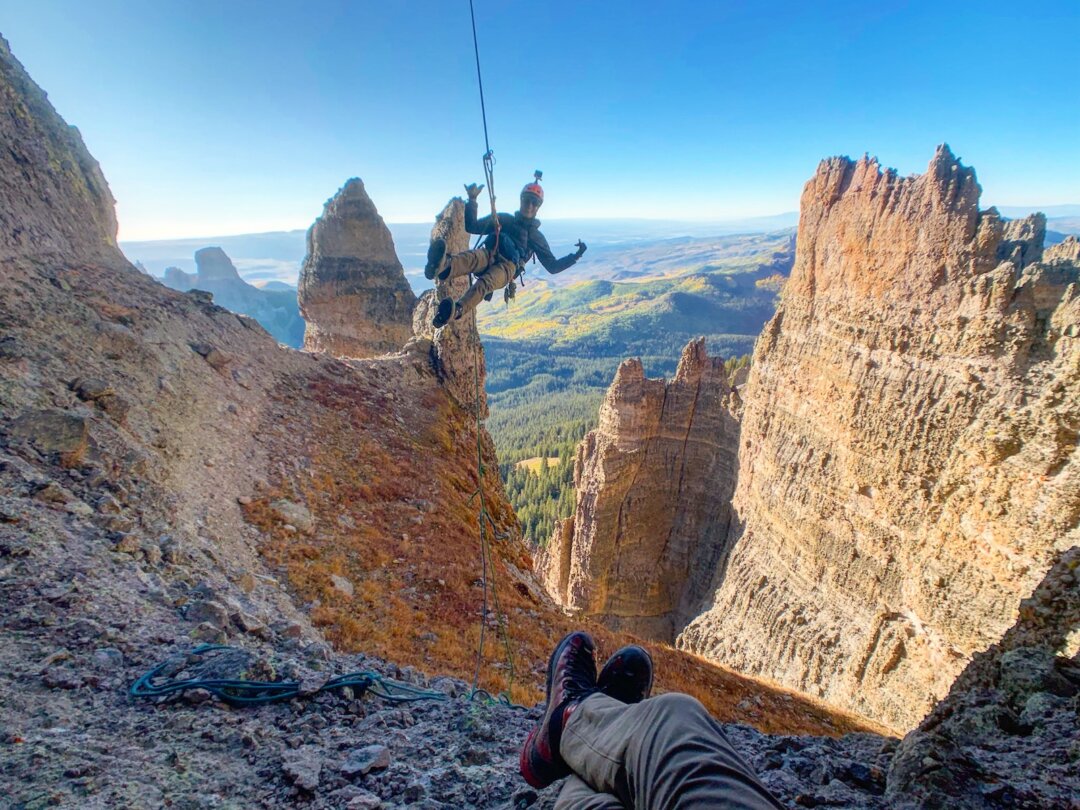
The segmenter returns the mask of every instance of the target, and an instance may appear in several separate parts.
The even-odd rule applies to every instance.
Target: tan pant
[[[724,736],[720,726],[694,697],[672,692],[628,706],[604,694],[592,694],[577,707],[564,727],[559,752],[575,774],[568,779],[555,805],[556,810],[584,808],[591,810],[653,810],[658,807],[667,810],[775,810],[783,807],[766,789]]]
[[[490,253],[484,247],[452,255],[450,262],[450,272],[447,278],[451,279],[467,275],[471,273],[476,275],[475,281],[457,302],[462,316],[476,308],[485,296],[508,285],[516,275],[516,267],[514,263],[506,260],[500,256],[496,257],[497,261],[488,267]]]

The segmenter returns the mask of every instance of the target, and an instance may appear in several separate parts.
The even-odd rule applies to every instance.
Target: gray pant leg
[[[626,807],[641,810],[710,810],[725,808],[732,810],[782,810],[782,806],[764,787],[727,740],[720,727],[699,702],[690,696],[672,692],[629,706],[600,693],[590,696],[575,709],[564,729],[560,743],[560,753],[575,774],[598,792],[614,794]]]
[[[450,256],[448,279],[453,279],[473,273],[479,273],[489,266],[490,253],[484,248],[465,251]]]
[[[513,278],[516,267],[512,262],[502,261],[477,274],[475,281],[457,303],[460,307],[462,316],[476,308],[484,297],[489,293],[507,286]]]
[[[554,810],[627,810],[617,797],[606,793],[598,793],[574,774],[567,778],[555,804]]]

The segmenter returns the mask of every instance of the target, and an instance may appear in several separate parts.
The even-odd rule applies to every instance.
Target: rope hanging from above
[[[474,397],[477,449],[478,485],[472,497],[479,500],[479,523],[481,554],[483,595],[479,642],[472,686],[471,697],[487,695],[485,691],[478,688],[480,669],[482,665],[488,615],[488,583],[490,571],[492,604],[495,609],[497,626],[503,643],[508,669],[508,684],[506,692],[498,698],[501,702],[513,705],[510,696],[512,692],[516,672],[506,619],[499,603],[496,585],[495,561],[488,537],[489,526],[497,539],[502,539],[488,510],[483,489],[484,469],[480,433],[482,425],[480,403],[482,392],[479,381],[479,354],[474,346],[473,364],[475,393]],[[484,173],[495,231],[495,239],[491,251],[492,258],[498,254],[501,226],[496,205],[496,197],[494,187],[494,170],[495,160],[489,138],[479,53],[474,4],[473,0],[469,0],[477,75],[481,106],[485,145],[483,160]]]
[[[492,250],[492,255],[497,255],[501,230],[501,224],[498,216],[494,186],[494,172],[495,158],[490,145],[486,115],[486,108],[480,63],[475,13],[473,0],[469,0],[477,75],[481,107],[485,146],[485,152],[483,158],[484,175],[491,207],[491,212],[495,227],[495,240]]]

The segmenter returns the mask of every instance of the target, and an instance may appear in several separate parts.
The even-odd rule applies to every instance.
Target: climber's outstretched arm
[[[537,258],[547,271],[552,274],[556,274],[574,265],[581,257],[587,248],[583,242],[577,242],[578,250],[561,258],[556,259],[550,248],[546,238],[540,233],[536,231],[535,236],[531,237],[529,247],[535,253]]]

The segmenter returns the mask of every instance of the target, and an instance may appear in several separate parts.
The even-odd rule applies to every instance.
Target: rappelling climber
[[[445,239],[435,238],[429,248],[425,273],[428,279],[446,280],[470,274],[476,275],[475,281],[457,302],[448,297],[440,301],[432,324],[437,328],[442,327],[452,319],[456,320],[476,308],[483,297],[489,299],[494,291],[512,285],[526,263],[534,256],[549,273],[556,274],[574,265],[587,249],[583,241],[576,242],[577,251],[556,260],[546,239],[539,229],[540,223],[535,217],[544,199],[540,172],[536,172],[534,181],[522,188],[519,210],[513,214],[498,213],[499,232],[493,214],[477,220],[477,198],[485,186],[473,183],[465,187],[469,199],[465,206],[465,229],[469,234],[487,235],[482,247],[447,256]]]

